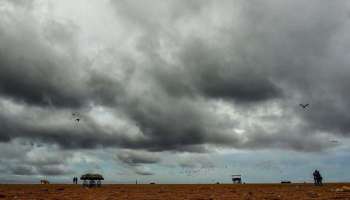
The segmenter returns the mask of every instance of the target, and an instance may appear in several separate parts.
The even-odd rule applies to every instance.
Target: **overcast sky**
[[[311,0],[224,0],[220,1],[208,0],[90,0],[0,0],[0,182],[35,182],[40,179],[47,178],[55,182],[68,182],[73,177],[88,172],[102,173],[107,182],[133,183],[136,179],[144,183],[152,181],[163,183],[196,183],[229,182],[231,174],[242,174],[245,182],[278,182],[285,179],[302,182],[312,180],[313,169],[320,169],[326,181],[350,181],[350,175],[344,173],[349,169],[350,103],[350,2],[346,0],[327,1]],[[298,104],[310,104],[305,109]]]

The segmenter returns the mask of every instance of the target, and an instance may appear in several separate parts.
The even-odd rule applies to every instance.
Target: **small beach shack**
[[[101,181],[104,180],[103,176],[100,174],[95,174],[87,173],[89,174],[85,174],[80,177],[80,180],[83,180],[83,186],[86,187],[101,187]]]
[[[242,182],[242,176],[240,175],[232,175],[232,180],[234,184],[241,184]]]

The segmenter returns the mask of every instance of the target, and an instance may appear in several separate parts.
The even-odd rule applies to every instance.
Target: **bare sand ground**
[[[310,184],[290,184],[286,185],[278,184],[253,184],[235,185],[231,184],[209,185],[189,185],[185,184],[181,185],[164,185],[160,184],[152,185],[104,185],[100,188],[84,188],[79,185],[14,185],[0,185],[0,200],[4,199],[43,200],[66,200],[70,199],[93,200],[115,200],[120,199],[139,200],[169,200],[176,199],[199,200],[239,200],[252,200],[256,199],[269,200],[281,200],[286,199],[295,200],[324,199],[322,200],[341,199],[350,199],[350,191],[346,188],[350,188],[350,184],[327,184],[322,187],[317,187]]]

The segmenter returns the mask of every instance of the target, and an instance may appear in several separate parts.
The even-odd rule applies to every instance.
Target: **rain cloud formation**
[[[121,173],[151,176],[160,168],[171,169],[189,166],[180,157],[184,155],[204,155],[222,151],[237,151],[244,152],[272,150],[291,151],[301,154],[331,151],[345,145],[350,133],[350,94],[347,89],[350,84],[350,2],[343,0],[336,1],[268,0],[226,0],[220,1],[202,0],[153,0],[149,1],[123,0],[82,1],[0,0],[0,149],[2,153],[0,160],[0,171],[14,179],[48,176],[68,176],[90,170],[101,170],[97,153],[109,157],[108,169],[114,167]],[[210,169],[215,167],[211,161],[205,162],[199,159],[193,166],[209,163]],[[76,121],[72,113],[79,113],[80,121]],[[168,161],[171,156],[178,158],[177,163]],[[311,105],[304,109],[298,105],[306,103]]]

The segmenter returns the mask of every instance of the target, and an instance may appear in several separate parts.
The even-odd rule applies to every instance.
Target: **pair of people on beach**
[[[73,184],[77,184],[78,182],[78,177],[73,177]]]
[[[319,171],[316,169],[313,173],[314,180],[314,184],[317,186],[321,186],[322,184],[322,177]]]

